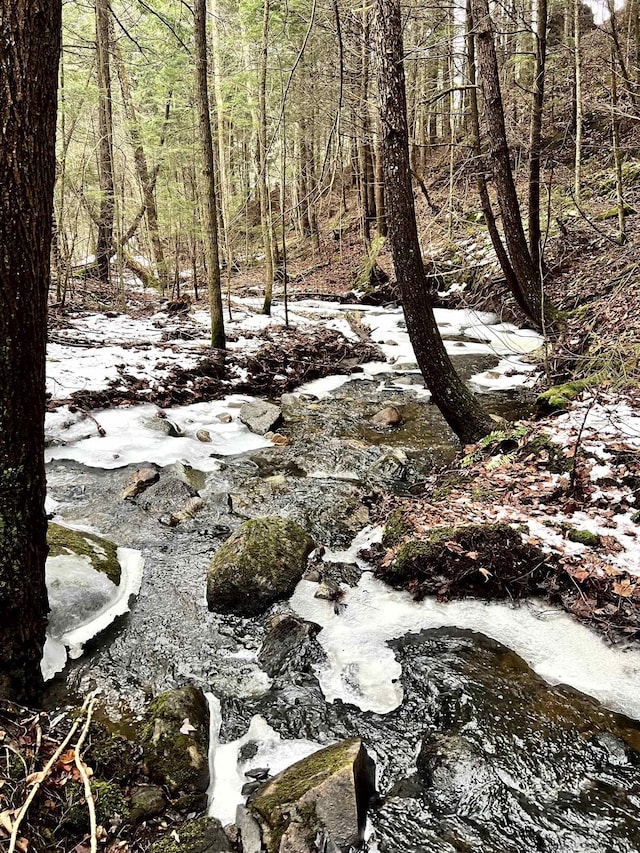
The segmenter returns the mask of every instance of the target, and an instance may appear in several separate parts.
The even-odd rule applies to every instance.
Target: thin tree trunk
[[[101,193],[100,210],[97,223],[98,231],[96,251],[96,264],[99,281],[109,283],[109,265],[113,252],[113,236],[115,209],[114,175],[113,171],[112,108],[110,62],[110,32],[108,0],[95,0],[98,101],[98,126],[99,130],[98,151],[99,180]]]
[[[265,291],[263,307],[263,314],[270,315],[272,299],[274,276],[274,265],[270,208],[268,190],[267,126],[266,99],[267,69],[270,8],[270,0],[263,0],[263,18],[259,76],[258,95],[258,184],[263,246],[265,257]]]
[[[617,116],[618,102],[617,81],[614,50],[612,45],[611,54],[611,114],[612,140],[616,179],[616,194],[618,218],[618,242],[622,245],[626,242],[625,229],[625,209],[623,193],[622,159],[620,145],[618,115]]]
[[[158,279],[162,294],[166,292],[168,285],[168,277],[163,248],[159,233],[157,205],[153,188],[156,182],[151,180],[145,151],[142,139],[142,133],[132,96],[129,76],[119,47],[114,45],[114,54],[125,114],[128,124],[129,133],[133,150],[136,169],[141,188],[143,200]]]
[[[580,17],[581,0],[574,0],[573,12],[574,30],[574,60],[575,82],[575,104],[576,110],[574,174],[574,196],[576,204],[580,207],[581,201],[581,173],[583,122],[582,97],[582,73]]]
[[[210,314],[211,318],[211,347],[224,350],[226,345],[224,326],[218,245],[217,208],[214,165],[213,143],[209,110],[207,70],[206,21],[206,0],[195,0],[194,5],[196,96],[198,106],[199,132],[201,150],[204,203],[205,246]]]
[[[544,98],[547,38],[547,0],[538,0],[535,39],[535,61],[533,85],[533,96],[530,131],[529,182],[528,220],[529,246],[533,263],[537,270],[541,268],[540,186],[542,125]]]
[[[506,132],[496,53],[488,4],[488,0],[471,0],[471,8],[476,36],[476,48],[479,74],[485,101],[485,109],[492,166],[507,248],[517,284],[517,289],[514,294],[519,306],[537,329],[542,330],[555,319],[555,310],[543,297],[543,284],[539,269],[534,265],[525,236],[512,170]]]
[[[383,162],[387,202],[389,237],[398,282],[400,287],[408,330],[417,361],[434,400],[452,429],[464,443],[476,440],[491,431],[493,423],[458,376],[447,353],[434,318],[432,300],[422,260],[417,230],[409,164],[409,151],[401,26],[400,0],[376,0],[375,42],[378,60],[378,92],[382,137]]]
[[[15,0],[0,7],[0,222],[0,698],[24,702],[34,700],[42,684],[40,663],[44,646],[48,601],[45,583],[46,537],[44,443],[45,391],[45,359],[55,163],[56,101],[61,33],[61,0],[34,3],[29,0]]]

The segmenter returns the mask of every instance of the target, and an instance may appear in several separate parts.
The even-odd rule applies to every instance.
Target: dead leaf
[[[191,724],[188,718],[185,718],[180,729],[180,733],[186,735],[190,734],[191,732],[196,731],[196,727]]]
[[[452,540],[451,540],[444,543],[446,548],[451,552],[460,555],[465,554],[464,550],[460,544]]]
[[[492,573],[491,572],[484,568],[479,568],[478,571],[484,576],[485,580],[487,582],[492,575]]]
[[[469,551],[471,552],[466,552],[465,556],[470,559],[474,560],[478,559],[479,553],[476,551]]]
[[[626,598],[632,596],[636,589],[636,585],[630,582],[630,580],[625,578],[621,581],[613,583],[613,590],[616,594]]]
[[[30,785],[40,784],[45,778],[44,772],[40,771],[30,774],[26,779],[26,783]]]

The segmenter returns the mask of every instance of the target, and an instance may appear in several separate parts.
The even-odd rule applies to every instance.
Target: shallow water
[[[509,649],[483,635],[448,626],[421,631],[419,616],[406,622],[413,633],[393,632],[379,640],[390,657],[380,656],[380,676],[397,700],[371,705],[375,684],[364,679],[355,662],[339,662],[344,694],[327,701],[327,660],[319,649],[316,669],[269,680],[256,659],[267,628],[267,618],[246,619],[209,613],[204,599],[207,564],[220,542],[246,518],[280,513],[296,520],[329,549],[346,549],[368,522],[367,497],[379,489],[405,491],[455,454],[458,445],[406,359],[404,369],[382,367],[369,377],[347,380],[316,398],[287,400],[282,432],[292,443],[283,447],[248,445],[246,452],[198,448],[200,455],[160,467],[160,481],[133,501],[120,500],[128,479],[145,457],[117,460],[111,469],[60,457],[48,463],[49,496],[60,519],[87,525],[127,547],[140,550],[146,563],[141,589],[131,611],[94,640],[49,688],[51,704],[98,687],[109,712],[130,721],[156,693],[189,681],[216,695],[220,704],[220,744],[255,739],[275,769],[302,750],[348,736],[360,735],[377,759],[382,800],[371,816],[376,846],[382,853],[436,851],[586,853],[629,853],[640,849],[640,726],[579,693],[547,683]],[[509,392],[485,397],[490,410],[513,418],[528,413],[526,396]],[[400,407],[404,421],[396,431],[377,431],[369,424],[370,417],[389,402]],[[205,502],[202,512],[176,528],[165,522],[196,490]],[[492,367],[497,358],[481,352],[461,356],[458,365],[466,377]],[[387,317],[379,313],[380,340],[391,337]],[[537,628],[522,618],[522,647]],[[386,620],[371,611],[370,627],[374,634]],[[327,556],[352,562],[354,552]],[[353,616],[347,594],[344,625]],[[365,596],[368,580],[365,574],[359,590]],[[284,602],[273,609],[286,612],[290,606]]]

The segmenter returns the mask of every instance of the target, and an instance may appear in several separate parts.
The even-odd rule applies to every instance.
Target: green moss
[[[566,529],[566,537],[569,541],[585,545],[591,547],[598,547],[601,543],[600,536],[587,530],[580,530],[570,527]]]
[[[47,537],[49,548],[49,556],[53,557],[63,555],[75,554],[88,557],[94,569],[105,574],[114,584],[119,585],[121,578],[121,567],[117,557],[117,548],[115,544],[97,535],[67,528],[55,523],[50,522],[48,526]]]
[[[203,817],[196,820],[185,823],[173,830],[177,834],[179,841],[174,837],[165,838],[156,842],[148,849],[148,853],[209,853],[209,851],[216,851],[231,850],[230,846],[219,821],[212,818]]]
[[[129,805],[124,793],[114,784],[106,781],[91,779],[91,787],[94,798],[97,824],[107,825],[116,814],[126,822],[129,817]],[[88,809],[84,795],[84,786],[80,783],[70,782],[65,786],[64,791],[67,802],[67,808],[62,823],[69,832],[84,833],[89,831],[90,826]]]
[[[564,411],[568,408],[572,400],[585,390],[598,384],[600,380],[597,374],[586,378],[577,380],[552,387],[538,396],[536,403],[539,410],[546,412]]]
[[[310,790],[344,768],[353,764],[361,747],[359,739],[350,739],[325,748],[298,762],[261,787],[248,805],[249,809],[260,817],[269,827],[270,833],[267,846],[270,853],[274,853],[279,849],[280,841],[290,822],[289,811],[285,806],[297,802]]]
[[[120,784],[126,784],[130,779],[135,769],[134,753],[137,747],[134,743],[121,735],[110,731],[104,724],[94,719],[91,726],[90,739],[90,744],[87,750],[87,759],[98,776],[109,781],[114,781]]]
[[[636,511],[631,517],[631,520],[633,523],[640,524],[640,511]]]
[[[208,760],[208,709],[203,694],[194,687],[187,686],[179,689],[165,692],[151,702],[145,714],[141,738],[145,766],[151,779],[168,787],[172,793],[206,791],[209,779]],[[187,735],[180,732],[185,717],[196,729]]]
[[[393,547],[401,542],[407,534],[411,532],[411,525],[406,521],[403,510],[399,508],[394,511],[386,522],[382,539],[382,543],[386,548]]]

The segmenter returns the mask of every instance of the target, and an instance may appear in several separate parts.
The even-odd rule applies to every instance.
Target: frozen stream
[[[293,305],[293,322],[330,324],[352,335],[344,313],[357,309],[388,361],[366,366],[361,374],[317,381],[286,401],[282,431],[292,442],[283,448],[249,432],[237,421],[239,398],[169,410],[168,417],[182,432],[175,438],[148,429],[153,406],[95,413],[107,436],[99,437],[94,424],[61,410],[46,423],[52,444],[47,453],[50,510],[63,522],[99,532],[145,560],[140,589],[128,615],[111,624],[52,683],[50,699],[99,687],[112,713],[134,714],[159,691],[190,681],[215,696],[217,752],[213,812],[230,821],[247,766],[265,764],[275,771],[321,745],[346,736],[361,735],[378,759],[384,804],[372,819],[380,851],[621,851],[640,850],[639,727],[629,718],[640,719],[640,653],[612,649],[567,617],[532,604],[518,609],[469,601],[446,605],[412,602],[409,596],[381,586],[357,557],[359,546],[378,533],[367,528],[366,494],[376,488],[406,488],[455,451],[454,440],[421,385],[399,312],[308,302]],[[257,654],[267,629],[267,618],[244,619],[208,613],[204,595],[207,564],[218,545],[244,518],[281,513],[301,523],[327,548],[326,561],[358,567],[361,581],[345,590],[343,611],[313,597],[314,585],[302,580],[291,601],[273,609],[292,613],[321,624],[314,670],[271,680],[258,664]],[[521,354],[538,346],[538,338],[467,312],[438,312],[458,367],[496,412],[516,412],[521,404],[513,390],[531,378]],[[103,387],[124,352],[131,373],[152,371],[154,359],[167,362],[167,350],[153,352],[158,330],[123,318],[88,318],[75,323],[69,337],[100,333],[103,345],[93,352],[57,344],[49,364],[49,381],[55,390]],[[379,434],[367,427],[368,419],[387,402],[402,408],[406,423],[393,434]],[[132,502],[120,499],[132,473],[143,464],[156,466],[160,480]],[[205,504],[196,516],[173,528],[166,521],[197,493]],[[267,322],[245,303],[236,312],[238,331]],[[140,353],[117,346],[132,340],[150,342]],[[196,359],[198,341],[175,358]],[[203,444],[195,436],[201,428],[211,432],[213,443]]]

